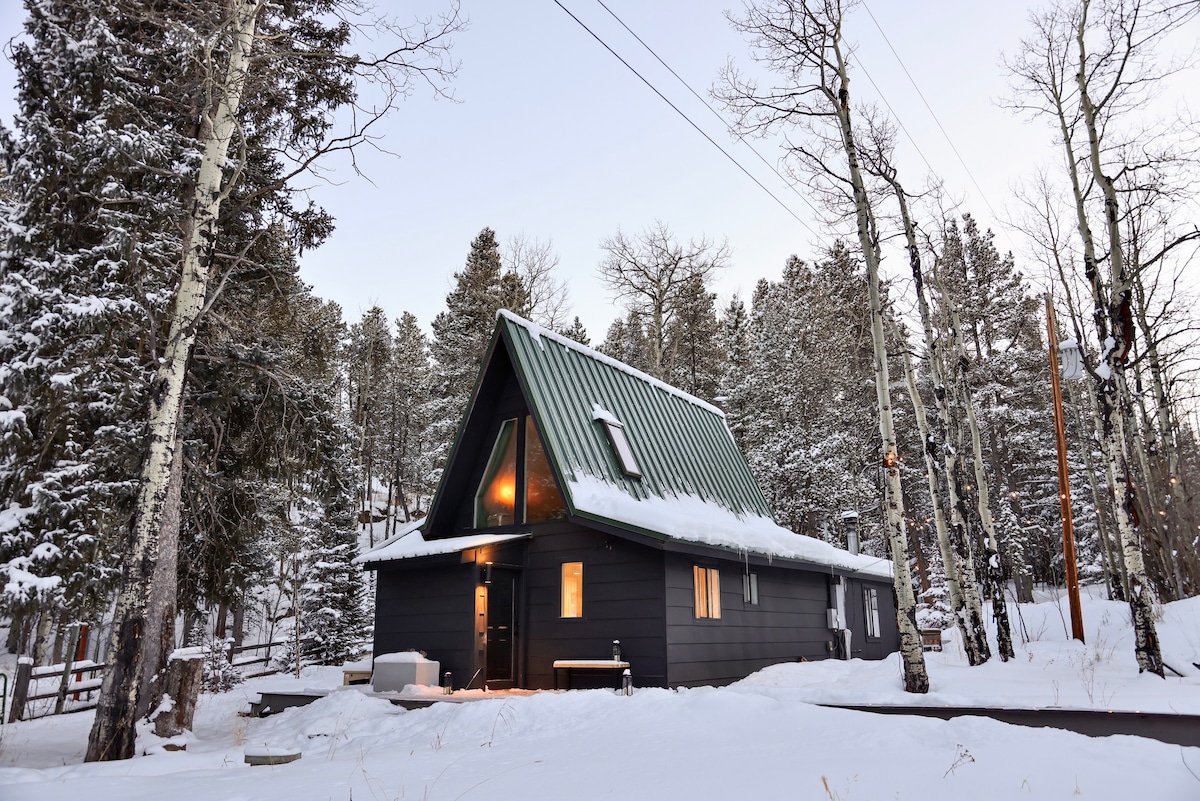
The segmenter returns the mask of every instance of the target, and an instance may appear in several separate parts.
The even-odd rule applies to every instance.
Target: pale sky
[[[769,170],[611,18],[597,0],[561,1],[822,235],[819,241],[550,0],[462,0],[471,27],[457,38],[453,55],[463,63],[451,103],[418,89],[381,128],[383,147],[400,157],[364,150],[357,161],[370,182],[335,162],[326,182],[312,181],[312,197],[337,217],[337,230],[323,247],[302,257],[302,275],[320,295],[340,303],[350,323],[375,302],[394,318],[407,309],[426,327],[440,309],[476,233],[489,225],[502,241],[515,234],[553,240],[575,308],[595,342],[618,312],[597,278],[601,240],[621,229],[632,234],[660,218],[682,238],[704,235],[730,241],[734,265],[715,282],[722,304],[736,291],[748,299],[758,278],[777,279],[789,253],[811,258],[834,238],[799,197]],[[951,194],[983,224],[996,228],[1002,250],[1022,248],[1002,227],[1015,182],[1042,164],[1059,171],[1061,160],[1046,122],[1023,119],[997,104],[1010,90],[998,60],[1026,35],[1028,0],[977,3],[963,0],[869,0],[868,5],[981,188],[975,186],[865,8],[854,11],[847,28],[856,56]],[[727,58],[748,65],[748,48],[723,17],[722,10],[742,6],[730,0],[605,0],[606,4],[698,92],[706,96]],[[903,137],[898,159],[906,186],[919,187],[930,169]],[[379,3],[403,19],[444,8],[443,0]],[[881,101],[872,81],[859,68],[850,87],[857,101]],[[18,33],[23,13],[17,0],[5,0],[0,32]],[[772,164],[780,155],[775,143],[755,144]],[[5,63],[0,83],[12,87],[12,71]],[[906,265],[894,256],[885,267],[901,273]],[[0,113],[10,120],[13,104],[6,95]]]

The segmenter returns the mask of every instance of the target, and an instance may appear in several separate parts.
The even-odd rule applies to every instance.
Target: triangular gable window
[[[526,416],[525,484],[526,494],[526,523],[533,523],[564,519],[566,515],[565,503],[556,482],[542,442],[532,417]]]
[[[623,423],[611,413],[598,404],[593,404],[593,419],[599,421],[604,427],[610,443],[622,471],[626,476],[639,479],[642,475],[626,436]]]
[[[494,445],[476,497],[474,522],[475,528],[488,528],[515,523],[517,420],[512,418],[503,423]]]
[[[524,445],[523,474],[518,478],[518,418],[504,421],[498,434],[476,495],[474,521],[474,528],[492,528],[521,522],[534,523],[565,519],[567,515],[565,502],[556,482],[541,439],[531,416],[525,416],[524,421]],[[523,479],[524,501],[523,508],[516,508],[515,503],[519,491],[517,478]]]

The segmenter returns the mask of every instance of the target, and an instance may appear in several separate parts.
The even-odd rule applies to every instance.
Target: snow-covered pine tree
[[[564,336],[585,346],[590,346],[591,341],[586,329],[583,325],[578,315],[576,315],[571,326],[558,332]]]
[[[430,395],[430,371],[428,341],[413,314],[405,311],[397,321],[391,362],[385,375],[384,412],[387,429],[387,453],[389,506],[396,510],[391,513],[394,523],[407,522],[422,514],[434,489],[427,479],[433,469],[430,460],[432,445],[428,433],[429,423],[426,417]]]
[[[624,319],[618,318],[611,323],[604,340],[597,348],[600,352],[645,372],[649,371],[648,339],[642,314],[634,309],[630,309]]]
[[[0,261],[0,365],[0,422],[3,426],[0,490],[5,518],[0,537],[0,607],[9,613],[57,615],[59,607],[84,620],[104,608],[118,562],[117,536],[131,512],[141,443],[140,409],[146,398],[179,247],[177,201],[185,183],[174,168],[194,161],[195,151],[174,123],[187,101],[175,90],[185,69],[163,31],[86,1],[33,3],[23,37],[13,42],[12,59],[19,78],[16,129],[3,132],[5,207],[3,257]]]
[[[669,366],[669,380],[673,385],[710,402],[718,393],[718,387],[723,368],[724,351],[721,327],[715,309],[716,294],[709,292],[704,277],[696,274],[681,285],[676,296],[677,309],[667,329],[667,354],[664,360]]]
[[[484,228],[472,241],[464,268],[454,276],[455,286],[446,297],[446,309],[433,318],[430,351],[433,362],[432,393],[428,415],[431,427],[430,436],[435,445],[432,464],[441,465],[452,443],[495,323],[496,314],[509,290],[505,292],[500,252],[495,233],[491,228]]]
[[[387,486],[390,462],[387,456],[391,421],[387,406],[393,344],[389,323],[383,309],[377,305],[364,312],[361,320],[351,327],[346,357],[352,415],[359,432],[357,464],[364,483],[359,494],[360,523],[369,533],[369,545],[375,542],[375,517],[382,511],[376,501],[376,486]]]
[[[789,258],[779,282],[760,282],[755,291],[749,326],[749,366],[740,388],[731,393],[731,401],[745,409],[735,421],[750,465],[775,511],[779,523],[801,533],[837,538],[836,528],[828,524],[844,509],[869,509],[878,497],[876,445],[872,432],[875,415],[873,394],[869,390],[871,367],[869,331],[864,314],[865,288],[857,259],[839,242],[827,257],[812,266],[795,257]],[[863,539],[867,551],[883,554],[877,534],[881,529],[863,517]]]

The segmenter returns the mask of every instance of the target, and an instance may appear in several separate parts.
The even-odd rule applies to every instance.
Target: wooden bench
[[[567,659],[563,660],[555,660],[553,664],[555,679],[555,689],[570,689],[572,673],[577,670],[611,670],[615,671],[616,680],[615,685],[618,689],[621,685],[621,677],[624,671],[630,668],[630,663],[626,661],[595,659]],[[564,673],[567,685],[563,688],[560,678]]]

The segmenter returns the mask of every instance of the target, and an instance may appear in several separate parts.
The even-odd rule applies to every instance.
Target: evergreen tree
[[[389,471],[389,494],[393,505],[400,508],[394,514],[398,521],[408,522],[425,509],[434,489],[428,479],[432,471],[431,454],[433,445],[429,436],[429,422],[426,417],[430,395],[430,371],[428,342],[414,315],[405,311],[397,321],[392,360],[388,370],[385,403],[388,432],[387,448]]]
[[[711,401],[718,393],[718,387],[723,366],[724,352],[721,327],[715,311],[716,294],[708,292],[703,277],[696,275],[684,282],[677,295],[677,310],[667,330],[667,357],[663,360],[670,364],[669,382],[703,399]]]
[[[429,347],[433,362],[432,395],[428,416],[435,449],[432,463],[440,465],[453,441],[458,424],[464,411],[493,329],[497,312],[506,296],[513,294],[511,282],[504,282],[499,247],[493,230],[485,227],[472,241],[464,269],[454,274],[455,286],[446,298],[446,308],[435,317],[432,324],[433,337]]]
[[[575,316],[571,327],[559,332],[564,336],[586,346],[590,346],[590,338],[579,317]]]

